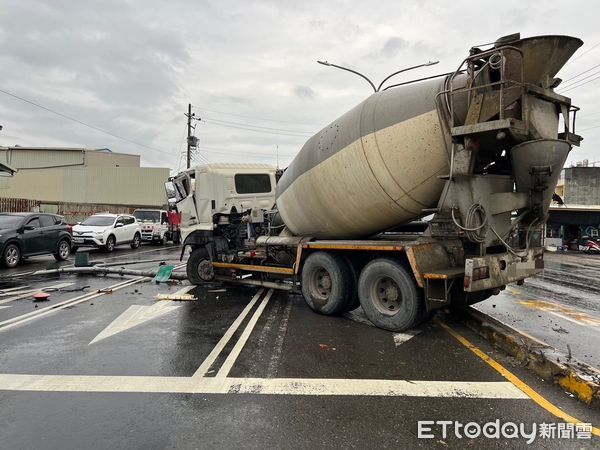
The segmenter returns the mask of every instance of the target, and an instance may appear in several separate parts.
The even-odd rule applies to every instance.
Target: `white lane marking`
[[[36,375],[12,374],[0,374],[0,390],[9,391],[64,392],[98,392],[163,393],[242,394],[347,396],[430,397],[517,399],[529,399],[529,397],[509,382],[437,381],[409,380],[283,378],[215,378],[131,376]]]
[[[0,309],[6,308],[10,308],[10,306],[0,306]]]
[[[356,310],[345,313],[343,316],[344,317],[358,323],[360,323],[373,327],[375,327],[372,323],[366,316],[363,311],[362,308],[357,308]]]
[[[227,376],[249,338],[252,332],[270,299],[275,289],[269,289],[259,306],[251,318],[237,342],[218,372],[216,377],[223,378]]]
[[[159,302],[149,306],[141,305],[132,305],[105,328],[87,345],[89,345],[107,338],[148,321],[172,312],[181,306],[163,302]]]
[[[0,331],[4,331],[14,327],[54,312],[92,299],[106,294],[104,291],[99,293],[88,293],[47,307],[0,322]],[[128,286],[149,279],[145,277],[137,277],[105,288],[114,291],[124,288]]]
[[[286,334],[292,307],[292,302],[288,301],[285,307],[282,318],[281,318],[271,358],[267,370],[267,378],[272,378],[276,375],[283,351],[283,346]]]
[[[223,349],[227,344],[239,327],[247,315],[254,306],[258,299],[264,293],[264,288],[261,288],[254,296],[248,304],[236,319],[211,352],[206,358],[194,374],[192,378],[204,377]]]
[[[5,296],[23,293],[18,291],[29,292],[31,289],[29,285],[23,285],[17,287],[1,289],[0,292],[0,296]]]
[[[418,329],[414,329],[401,333],[397,333],[393,334],[393,338],[395,346],[397,347],[406,342],[421,332],[422,331]]]
[[[68,287],[75,283],[59,283],[51,286],[46,286],[41,288],[37,288],[30,290],[17,293],[19,295],[5,299],[0,300],[0,304],[5,304],[17,300],[29,297],[33,294],[42,292],[46,290],[51,289],[55,290],[63,288]]]

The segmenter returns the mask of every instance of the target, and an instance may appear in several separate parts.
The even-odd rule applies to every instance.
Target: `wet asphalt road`
[[[451,420],[483,424],[489,422],[557,423],[562,421],[530,399],[443,328],[444,321],[424,324],[415,336],[390,333],[365,324],[360,310],[346,317],[326,317],[312,314],[300,296],[252,289],[214,286],[191,289],[197,301],[156,300],[156,295],[186,291],[186,284],[158,285],[145,280],[101,296],[40,315],[43,309],[133,277],[64,276],[30,283],[35,287],[71,283],[64,290],[90,285],[84,292],[54,291],[49,302],[34,304],[30,297],[3,302],[0,313],[0,440],[3,448],[337,448],[341,447],[438,448],[519,448],[525,445],[525,439],[460,439],[451,433],[445,439],[435,427],[433,439],[418,439],[418,420]],[[584,422],[600,423],[600,412],[580,404],[558,388],[540,380],[458,324],[447,324],[554,404]],[[92,260],[115,258],[109,261],[164,258],[170,263],[178,263],[179,248],[144,247],[137,251],[122,249],[110,255],[89,255]],[[531,448],[592,448],[599,441],[537,438]],[[52,259],[37,258],[12,272],[23,272],[45,267]],[[156,261],[134,267],[156,268]],[[3,295],[0,299],[8,300],[16,295]]]
[[[501,294],[476,305],[476,308],[567,353],[571,352],[574,357],[595,367],[600,367],[600,256],[573,252],[563,253],[551,253],[547,252],[544,257],[545,268],[543,275],[526,280],[523,286],[510,285]]]

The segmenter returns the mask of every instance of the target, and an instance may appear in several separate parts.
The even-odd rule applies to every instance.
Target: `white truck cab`
[[[167,211],[158,209],[135,209],[134,215],[141,227],[142,242],[147,242],[158,243],[164,245],[168,240],[169,224]]]
[[[262,222],[263,211],[271,210],[275,203],[275,192],[277,167],[265,164],[228,164],[222,163],[198,166],[184,171],[173,177],[166,184],[167,194],[170,203],[174,203],[177,210],[181,215],[181,235],[184,246],[206,240],[212,240],[213,231],[220,227],[226,227],[245,215],[252,217],[252,221]]]

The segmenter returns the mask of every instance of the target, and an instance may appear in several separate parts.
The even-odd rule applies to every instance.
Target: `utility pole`
[[[188,103],[187,125],[187,168],[188,170],[191,166],[191,139],[190,139],[192,135],[191,132],[192,128],[191,126],[192,110],[192,105]]]

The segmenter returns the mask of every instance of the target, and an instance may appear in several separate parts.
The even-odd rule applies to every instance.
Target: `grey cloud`
[[[406,48],[410,43],[406,40],[400,37],[392,37],[387,40],[382,48],[381,53],[383,57],[393,57],[397,55],[401,50]]]
[[[298,97],[301,99],[306,100],[312,100],[316,97],[316,93],[313,89],[308,86],[298,85],[293,88],[293,93]]]

